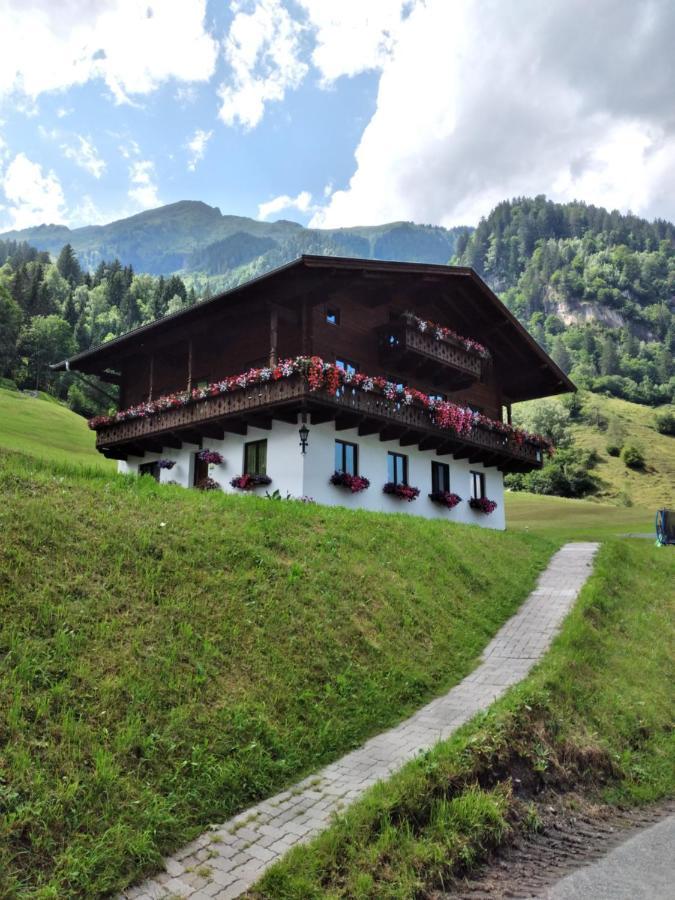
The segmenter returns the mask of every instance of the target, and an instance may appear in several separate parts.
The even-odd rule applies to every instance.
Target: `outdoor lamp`
[[[307,449],[308,443],[309,429],[305,423],[303,423],[299,430],[301,453],[305,454]]]

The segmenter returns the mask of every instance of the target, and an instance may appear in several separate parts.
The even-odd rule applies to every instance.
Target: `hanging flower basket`
[[[462,498],[455,493],[447,491],[434,491],[429,494],[429,498],[435,503],[443,506],[448,509],[452,509],[461,502]]]
[[[165,469],[169,470],[173,468],[176,464],[174,460],[173,460],[163,458],[158,460],[157,464],[160,469]]]
[[[210,477],[207,477],[202,479],[195,485],[197,489],[205,491],[221,490],[220,485],[217,481]]]
[[[472,498],[469,500],[469,504],[472,509],[485,514],[491,514],[497,507],[497,502],[484,497],[482,498]]]
[[[330,477],[330,484],[337,486],[344,487],[353,493],[357,493],[367,489],[370,485],[369,480],[365,477],[337,471]]]
[[[245,474],[231,478],[230,485],[234,488],[246,491],[254,489],[255,487],[267,485],[271,484],[272,479],[268,475]]]
[[[224,460],[222,455],[217,451],[206,449],[204,449],[197,454],[199,460],[210,465],[218,465],[222,464]]]
[[[412,502],[419,496],[420,492],[419,488],[408,485],[400,484],[396,484],[392,482],[386,482],[383,487],[383,493],[391,495]]]

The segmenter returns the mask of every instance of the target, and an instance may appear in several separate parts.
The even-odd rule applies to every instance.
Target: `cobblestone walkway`
[[[294,845],[310,839],[329,825],[331,816],[360,796],[368,787],[388,776],[418,754],[448,736],[520,680],[546,650],[591,571],[593,557],[599,545],[593,543],[569,543],[556,553],[521,609],[504,625],[485,649],[481,664],[457,686],[421,709],[416,714],[284,792],[262,802],[203,835],[165,861],[165,873],[126,891],[122,897],[137,900],[176,898],[231,900],[241,894],[259,879],[264,871]]]

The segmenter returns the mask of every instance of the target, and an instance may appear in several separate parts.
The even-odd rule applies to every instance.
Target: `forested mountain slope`
[[[495,290],[557,362],[578,385],[638,402],[671,402],[675,389],[673,364],[675,277],[675,225],[665,221],[652,222],[580,203],[556,204],[541,197],[501,202],[474,231],[460,236],[454,263],[473,267]]]

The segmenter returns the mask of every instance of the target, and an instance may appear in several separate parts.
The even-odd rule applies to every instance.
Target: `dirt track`
[[[449,890],[429,893],[430,900],[495,900],[502,898],[517,900],[532,900],[544,898],[554,883],[581,866],[598,859],[641,829],[675,813],[675,799],[653,807],[637,810],[622,811],[602,806],[591,806],[574,796],[567,796],[563,799],[554,796],[537,803],[538,814],[542,822],[541,831],[516,835],[512,843],[506,846],[471,877],[460,880]]]

